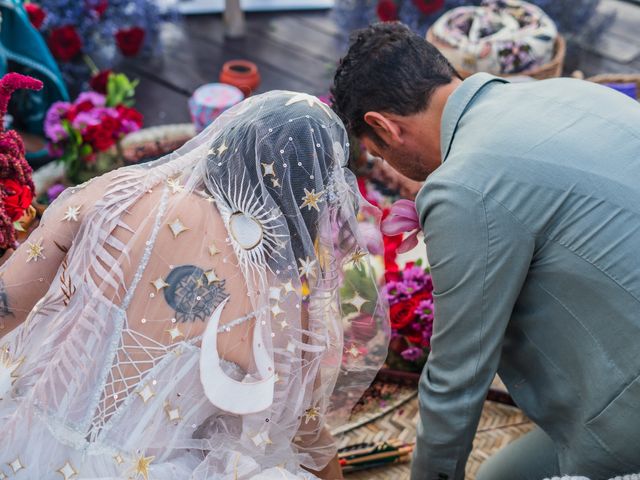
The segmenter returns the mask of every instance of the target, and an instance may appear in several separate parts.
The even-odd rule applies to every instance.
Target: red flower
[[[423,290],[416,293],[410,298],[390,306],[390,320],[392,329],[399,330],[409,326],[417,318],[415,311],[421,301],[431,298],[430,292]]]
[[[105,116],[100,124],[88,126],[83,133],[83,137],[84,141],[90,144],[95,152],[106,151],[115,144],[118,137],[118,132],[120,128],[120,122],[111,116]]]
[[[108,8],[109,4],[108,0],[98,0],[93,2],[91,7],[93,11],[95,11],[98,16],[98,18],[101,18],[104,14]]]
[[[393,0],[379,0],[376,10],[377,14],[381,21],[385,22],[394,21],[398,20],[398,10],[396,5]]]
[[[416,6],[421,13],[425,15],[429,15],[434,13],[440,10],[444,7],[445,0],[413,0],[414,5]]]
[[[91,89],[98,93],[105,95],[107,94],[107,89],[108,79],[112,72],[109,68],[98,73],[92,77],[90,81],[90,85]]]
[[[82,48],[82,40],[74,27],[70,25],[52,29],[49,39],[49,46],[52,53],[56,58],[64,62],[70,61],[79,54]]]
[[[92,102],[88,100],[86,100],[77,104],[73,104],[65,116],[65,118],[71,122],[73,122],[79,113],[86,112],[91,110],[95,107]]]
[[[141,128],[143,124],[143,115],[137,110],[133,108],[127,107],[123,105],[117,105],[116,109],[119,115],[120,122],[124,123],[131,122],[137,125],[138,128]]]
[[[32,3],[28,3],[24,6],[29,18],[31,23],[36,29],[40,29],[46,17],[46,12],[38,5]]]
[[[124,56],[134,56],[138,54],[142,46],[145,35],[145,30],[136,26],[129,28],[118,30],[115,35],[117,44],[120,50]]]
[[[10,178],[0,179],[0,187],[4,193],[3,204],[5,210],[7,214],[11,219],[14,222],[21,218],[33,200],[33,193],[30,187],[22,184]]]

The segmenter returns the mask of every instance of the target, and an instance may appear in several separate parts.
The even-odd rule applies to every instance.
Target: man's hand
[[[423,183],[412,180],[399,173],[388,164],[382,160],[380,160],[373,166],[372,177],[381,181],[390,188],[398,191],[402,197],[412,200],[414,200]]]

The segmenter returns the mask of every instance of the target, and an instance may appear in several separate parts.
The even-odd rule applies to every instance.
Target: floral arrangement
[[[126,57],[136,56],[142,52],[150,52],[159,45],[158,36],[161,21],[173,18],[174,10],[161,11],[154,0],[33,0],[24,6],[33,25],[45,38],[53,55],[57,60],[66,79],[71,83],[78,78],[86,79],[93,68],[92,62],[86,63],[88,57],[93,58],[100,64],[108,67],[114,64],[119,55]]]
[[[16,246],[16,231],[24,230],[20,220],[28,213],[35,192],[35,188],[31,176],[32,170],[25,158],[25,150],[21,137],[13,130],[5,131],[4,126],[4,119],[10,97],[15,90],[23,88],[37,90],[42,89],[42,82],[33,78],[14,73],[9,73],[0,80],[0,250],[5,251]]]
[[[336,0],[334,11],[336,21],[345,33],[345,41],[348,36],[349,32],[379,21],[401,21],[421,35],[425,35],[427,30],[445,11],[462,6],[477,5],[481,4],[483,0]],[[602,32],[611,18],[603,16],[597,12],[601,0],[527,0],[543,9],[556,23],[560,31],[569,36],[584,35],[594,36]],[[592,21],[595,17],[598,21]]]
[[[50,154],[64,163],[67,179],[74,184],[80,183],[91,177],[118,167],[122,157],[118,150],[120,141],[124,136],[141,128],[143,124],[143,115],[133,107],[134,98],[137,81],[131,81],[123,74],[109,73],[106,77],[92,83],[97,89],[101,89],[106,82],[105,93],[94,91],[82,92],[73,103],[65,102],[55,102],[47,113],[45,121],[45,133],[49,141]]]

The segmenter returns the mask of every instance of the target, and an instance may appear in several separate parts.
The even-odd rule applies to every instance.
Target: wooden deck
[[[225,40],[221,15],[186,16],[179,25],[165,25],[162,32],[163,52],[159,57],[145,61],[133,60],[125,62],[121,67],[126,73],[141,79],[137,105],[145,115],[145,124],[149,126],[190,121],[187,105],[188,98],[197,86],[217,80],[222,64],[227,60],[239,58],[251,60],[259,66],[263,80],[258,92],[276,89],[296,90],[318,95],[327,94],[332,80],[333,70],[344,48],[338,28],[328,11],[308,11],[302,12],[254,13],[247,15],[248,36],[241,40]],[[565,69],[567,74],[579,68],[588,76],[600,73],[640,72],[640,6],[619,0],[604,0],[601,8],[604,12],[616,11],[617,15],[609,30],[594,44],[581,46],[566,61]]]

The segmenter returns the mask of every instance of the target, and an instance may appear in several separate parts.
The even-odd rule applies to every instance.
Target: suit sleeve
[[[420,411],[417,444],[412,466],[412,480],[451,480],[464,478],[465,468],[486,395],[498,368],[504,334],[514,306],[528,272],[534,250],[534,238],[507,209],[479,192],[457,183],[436,179],[429,181],[418,197],[416,205],[424,231],[434,287],[435,321],[430,356],[421,376],[419,389]]]

